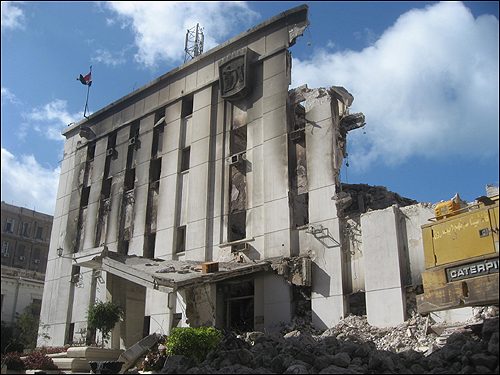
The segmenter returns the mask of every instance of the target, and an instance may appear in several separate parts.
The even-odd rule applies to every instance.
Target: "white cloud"
[[[1,87],[1,105],[3,106],[6,101],[7,101],[13,104],[22,104],[20,100],[12,93],[11,93],[9,88]]]
[[[24,29],[24,21],[25,17],[23,11],[19,8],[15,6],[9,1],[1,1],[1,30],[14,29],[19,28]]]
[[[43,106],[35,108],[29,113],[24,115],[36,131],[40,132],[45,138],[60,141],[64,141],[65,137],[60,134],[70,123],[76,122],[81,119],[83,114],[70,114],[67,109],[67,103],[65,100],[55,99],[54,101],[50,102]]]
[[[115,67],[122,64],[126,63],[126,60],[124,56],[125,50],[124,50],[117,54],[113,54],[105,49],[97,49],[91,59],[92,62],[95,63],[104,62],[106,65]]]
[[[378,159],[388,164],[398,164],[415,155],[427,157],[449,157],[455,155],[468,155],[472,157],[493,157],[498,155],[499,89],[499,20],[489,15],[481,16],[476,19],[462,3],[445,2],[432,5],[420,10],[414,9],[402,15],[392,27],[386,30],[374,44],[359,52],[347,51],[332,53],[325,49],[317,49],[309,60],[293,59],[292,83],[294,87],[306,83],[311,87],[329,86],[334,85],[343,86],[356,97],[351,112],[363,112],[367,118],[366,135],[354,130],[349,136],[353,142],[349,152],[350,164],[365,169]]]
[[[52,215],[54,214],[55,205],[60,173],[60,167],[53,169],[44,167],[38,163],[33,155],[23,155],[18,158],[2,147],[1,152],[1,184],[2,200],[8,203],[23,207],[33,208],[37,211]]]
[[[110,9],[117,13],[122,23],[122,27],[132,27],[135,34],[135,43],[138,48],[138,52],[135,56],[135,60],[147,67],[155,67],[159,61],[176,62],[183,61],[186,31],[199,23],[204,29],[204,52],[214,47],[230,35],[233,29],[241,24],[252,25],[258,14],[248,8],[245,3],[214,2],[143,2],[111,2],[107,4]]]

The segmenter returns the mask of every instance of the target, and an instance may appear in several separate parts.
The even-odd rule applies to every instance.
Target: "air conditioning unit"
[[[109,156],[113,156],[114,152],[114,148],[110,148],[106,150],[106,155]]]
[[[235,165],[244,161],[245,160],[244,156],[245,152],[239,152],[241,153],[234,154],[230,156],[226,159],[229,164],[231,165]]]
[[[128,142],[129,142],[129,145],[133,145],[137,143],[137,137],[134,137],[130,138]]]
[[[25,259],[25,257],[24,256],[20,256],[19,259],[19,260],[24,261]]]
[[[35,263],[37,264],[41,262],[40,261],[39,259],[35,259],[34,262]]]
[[[3,253],[3,257],[7,257],[5,258],[9,257],[9,253]]]

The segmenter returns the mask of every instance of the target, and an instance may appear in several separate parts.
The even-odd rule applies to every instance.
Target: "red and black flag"
[[[79,78],[77,78],[82,84],[87,85],[90,87],[92,83],[91,71],[86,76],[84,76],[80,74]]]

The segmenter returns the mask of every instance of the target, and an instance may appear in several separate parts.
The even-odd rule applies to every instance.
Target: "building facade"
[[[1,313],[2,321],[8,324],[15,324],[16,314],[22,314],[26,307],[32,303],[41,304],[45,274],[49,249],[49,242],[52,228],[53,216],[37,212],[26,208],[10,205],[1,201],[1,241],[2,245],[1,268]]]
[[[91,333],[87,331],[86,310],[96,299],[117,301],[125,311],[125,320],[113,331],[110,346],[126,348],[151,332],[169,333],[172,327],[210,325],[239,331],[273,329],[289,322],[305,303],[312,312],[313,323],[320,328],[330,327],[350,311],[349,295],[361,292],[366,294],[366,309],[371,321],[380,325],[405,320],[405,286],[413,283],[419,274],[417,268],[410,270],[409,264],[423,264],[423,253],[416,229],[429,210],[419,204],[407,215],[400,206],[415,203],[389,197],[384,206],[369,212],[368,194],[357,193],[354,211],[349,217],[344,211],[353,204],[353,196],[339,180],[347,133],[364,125],[363,113],[350,114],[348,109],[354,98],[344,87],[309,89],[307,85],[291,90],[291,47],[309,24],[306,4],[271,18],[173,70],[63,131],[66,140],[49,254],[41,318],[48,325],[50,340],[39,344],[54,345],[90,340]],[[367,272],[368,266],[388,261],[390,272]],[[379,310],[395,299],[397,306],[391,314]],[[374,223],[385,226],[389,239],[384,241]]]

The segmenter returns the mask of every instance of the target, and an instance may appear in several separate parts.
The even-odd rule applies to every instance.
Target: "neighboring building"
[[[125,320],[113,331],[110,346],[127,348],[152,331],[169,334],[171,327],[208,325],[237,330],[274,330],[307,307],[312,310],[313,324],[326,329],[361,304],[372,324],[385,325],[404,322],[406,311],[405,286],[420,283],[424,262],[420,226],[433,212],[427,206],[410,201],[382,188],[340,184],[339,175],[344,156],[347,132],[365,125],[363,113],[350,114],[348,109],[354,98],[344,87],[309,89],[305,85],[289,91],[291,64],[290,48],[308,25],[308,7],[304,5],[285,12],[262,23],[186,63],[63,131],[66,140],[49,255],[41,318],[48,326],[49,340],[38,344],[57,345],[91,339],[86,322],[87,309],[96,299],[117,301],[125,311]]]
[[[41,303],[49,248],[49,241],[52,228],[53,217],[36,211],[7,204],[1,201],[1,241],[2,245],[1,268],[1,320],[9,324],[15,323],[16,315],[23,313],[26,307],[32,303]]]

